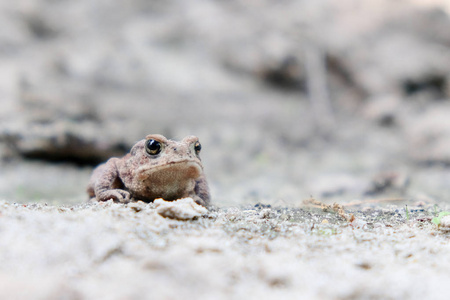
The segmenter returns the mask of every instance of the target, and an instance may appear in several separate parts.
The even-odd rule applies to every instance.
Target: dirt
[[[0,107],[0,244],[0,296],[9,299],[159,299],[182,298],[218,299],[291,298],[322,299],[446,299],[448,294],[449,217],[443,215],[438,225],[432,219],[450,210],[450,118],[450,48],[450,8],[446,0],[360,1],[353,0],[331,1],[147,1],[140,0],[108,2],[45,0],[0,1]],[[201,137],[202,159],[211,189],[213,208],[206,213],[186,205],[168,205],[158,208],[172,218],[163,218],[155,204],[87,204],[86,185],[94,166],[112,156],[124,155],[136,141],[154,132],[177,140],[191,134]]]
[[[3,297],[18,299],[142,299],[192,297],[204,299],[257,298],[271,299],[304,297],[314,299],[403,299],[446,299],[449,262],[445,258],[449,249],[448,235],[440,231],[429,220],[435,213],[432,207],[405,210],[373,208],[362,211],[354,210],[355,219],[350,223],[336,213],[310,207],[302,208],[272,207],[262,205],[211,209],[208,214],[193,221],[183,221],[163,217],[155,210],[155,205],[141,202],[124,205],[110,202],[69,207],[37,204],[23,205],[2,202],[0,224],[2,235],[1,293]]]
[[[363,211],[353,210],[355,218],[351,223],[334,213],[311,207],[300,208],[272,207],[265,205],[219,208],[212,209],[208,214],[193,221],[181,221],[159,215],[154,205],[141,202],[124,205],[110,202],[69,207],[38,204],[22,205],[3,202],[1,208],[0,228],[2,233],[1,295],[5,297],[17,299],[90,299],[94,298],[109,299],[200,298],[215,299],[244,298],[256,299],[295,298],[299,296],[314,299],[403,299],[446,299],[449,262],[446,258],[449,246],[447,234],[440,231],[430,220],[435,213],[433,207],[404,210],[393,208],[370,208]]]

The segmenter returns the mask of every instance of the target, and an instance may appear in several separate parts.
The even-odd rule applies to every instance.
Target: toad
[[[121,158],[111,158],[105,163],[98,166],[93,172],[87,189],[89,196],[98,201],[106,201],[112,199],[116,202],[126,203],[132,200],[141,200],[151,202],[158,197],[168,201],[176,200],[181,198],[190,197],[197,203],[208,207],[210,200],[208,185],[203,171],[203,167],[200,158],[201,145],[198,138],[194,136],[188,136],[179,142],[170,140],[159,134],[152,134],[136,143],[128,154]]]

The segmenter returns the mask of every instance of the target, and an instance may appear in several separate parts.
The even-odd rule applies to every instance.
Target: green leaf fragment
[[[440,226],[442,217],[447,216],[445,215],[450,215],[450,212],[444,211],[445,212],[440,212],[438,216],[433,218],[432,221],[432,223],[436,224],[439,227]]]

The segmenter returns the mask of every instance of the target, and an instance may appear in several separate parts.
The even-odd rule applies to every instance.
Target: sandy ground
[[[116,1],[0,0],[0,126],[0,299],[10,299],[328,299],[449,299],[449,233],[430,221],[440,212],[450,210],[450,46],[448,1],[328,0],[306,1],[146,1],[142,0]],[[202,159],[210,185],[214,208],[205,214],[186,221],[163,218],[155,204],[87,204],[86,185],[93,167],[111,157],[125,154],[135,142],[150,133],[159,133],[176,140],[192,134],[199,136],[202,143]],[[345,207],[345,215],[303,204],[310,196],[325,204],[339,203]]]
[[[0,292],[4,299],[172,299],[187,298],[210,299],[422,299],[447,299],[449,291],[449,235],[436,228],[429,220],[434,213],[433,207],[410,209],[407,217],[404,211],[391,208],[368,208],[363,211],[354,211],[355,219],[349,223],[332,212],[324,212],[316,208],[296,208],[256,206],[219,208],[213,209],[198,219],[186,221],[165,218],[156,213],[154,204],[136,203],[125,205],[110,202],[98,204],[67,207],[38,204],[22,205],[2,202],[0,207],[1,253],[0,275],[1,279]]]

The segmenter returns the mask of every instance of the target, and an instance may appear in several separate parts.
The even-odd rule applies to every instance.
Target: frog
[[[116,157],[111,158],[94,169],[88,184],[87,191],[91,201],[98,202],[113,200],[114,202],[125,203],[136,201],[152,202],[156,199],[161,198],[167,201],[172,201],[184,198],[190,197],[198,204],[206,207],[210,206],[210,193],[200,156],[202,147],[197,136],[188,136],[179,141],[171,140],[160,134],[151,134],[136,143],[126,155],[120,158]]]

